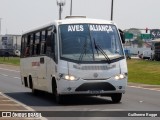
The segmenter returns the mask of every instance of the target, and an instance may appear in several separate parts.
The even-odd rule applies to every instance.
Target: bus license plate
[[[100,91],[90,91],[91,94],[100,94]]]

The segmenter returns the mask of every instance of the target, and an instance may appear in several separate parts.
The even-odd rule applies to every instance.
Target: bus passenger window
[[[46,54],[51,55],[52,51],[52,43],[51,45],[52,37],[52,29],[50,27],[47,32],[46,46]]]
[[[40,50],[40,54],[46,54],[46,38],[47,34],[45,33],[47,33],[44,29],[41,34],[41,39]]]
[[[40,53],[40,32],[37,32],[35,35],[35,47],[34,45],[35,48],[34,55],[39,55]]]
[[[46,43],[42,42],[44,43],[41,43],[41,54],[45,54],[46,52]]]
[[[26,38],[25,36],[25,42],[24,53],[24,57],[26,57],[30,56],[30,36],[29,34]]]
[[[25,55],[26,57],[30,55],[30,54],[29,52],[30,48],[28,45],[25,49]]]
[[[40,53],[40,44],[37,44],[36,47],[36,55],[39,55]]]
[[[34,35],[33,33],[30,37],[30,55],[34,55],[34,46],[35,42]]]
[[[25,38],[26,37],[22,36],[21,45],[21,57],[24,57],[25,50],[24,52],[25,46]]]

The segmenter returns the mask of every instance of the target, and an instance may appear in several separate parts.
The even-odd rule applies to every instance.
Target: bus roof
[[[77,18],[73,17],[75,18],[68,18],[61,20],[57,20],[56,22],[60,24],[72,24],[85,23],[98,24],[115,24],[111,21],[110,21],[98,19],[84,18]]]
[[[112,21],[110,21],[99,19],[83,18],[85,17],[81,18],[77,17],[78,18],[74,17],[72,18],[66,18],[62,20],[55,20],[55,21],[50,23],[34,29],[28,31],[24,33],[23,34],[23,35],[31,32],[37,31],[44,28],[54,25],[58,25],[56,26],[63,24],[84,24],[82,23],[86,24],[84,23],[97,24],[114,24],[114,25],[116,24]]]

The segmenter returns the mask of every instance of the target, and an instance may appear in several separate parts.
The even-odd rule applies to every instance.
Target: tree
[[[136,37],[141,35],[141,31],[139,29],[135,28],[129,28],[131,29],[124,30],[124,32],[128,32],[133,34],[135,38]]]
[[[141,31],[139,29],[135,28],[129,28],[131,29],[124,30],[124,32],[128,32],[133,34],[133,37],[132,44],[136,44],[139,46],[137,47],[142,47],[143,45],[143,40],[141,38]]]
[[[134,40],[135,44],[138,44],[138,47],[142,47],[144,42],[143,41],[140,36],[136,36],[138,37]]]

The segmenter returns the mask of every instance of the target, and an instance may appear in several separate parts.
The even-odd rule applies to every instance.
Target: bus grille
[[[73,68],[83,70],[108,70],[116,67],[116,65],[106,66],[82,66],[80,67],[76,65],[73,65]]]
[[[101,90],[105,91],[109,91],[116,90],[116,88],[112,85],[110,83],[104,82],[96,82],[94,83],[85,83],[79,86],[75,91],[101,91]]]

